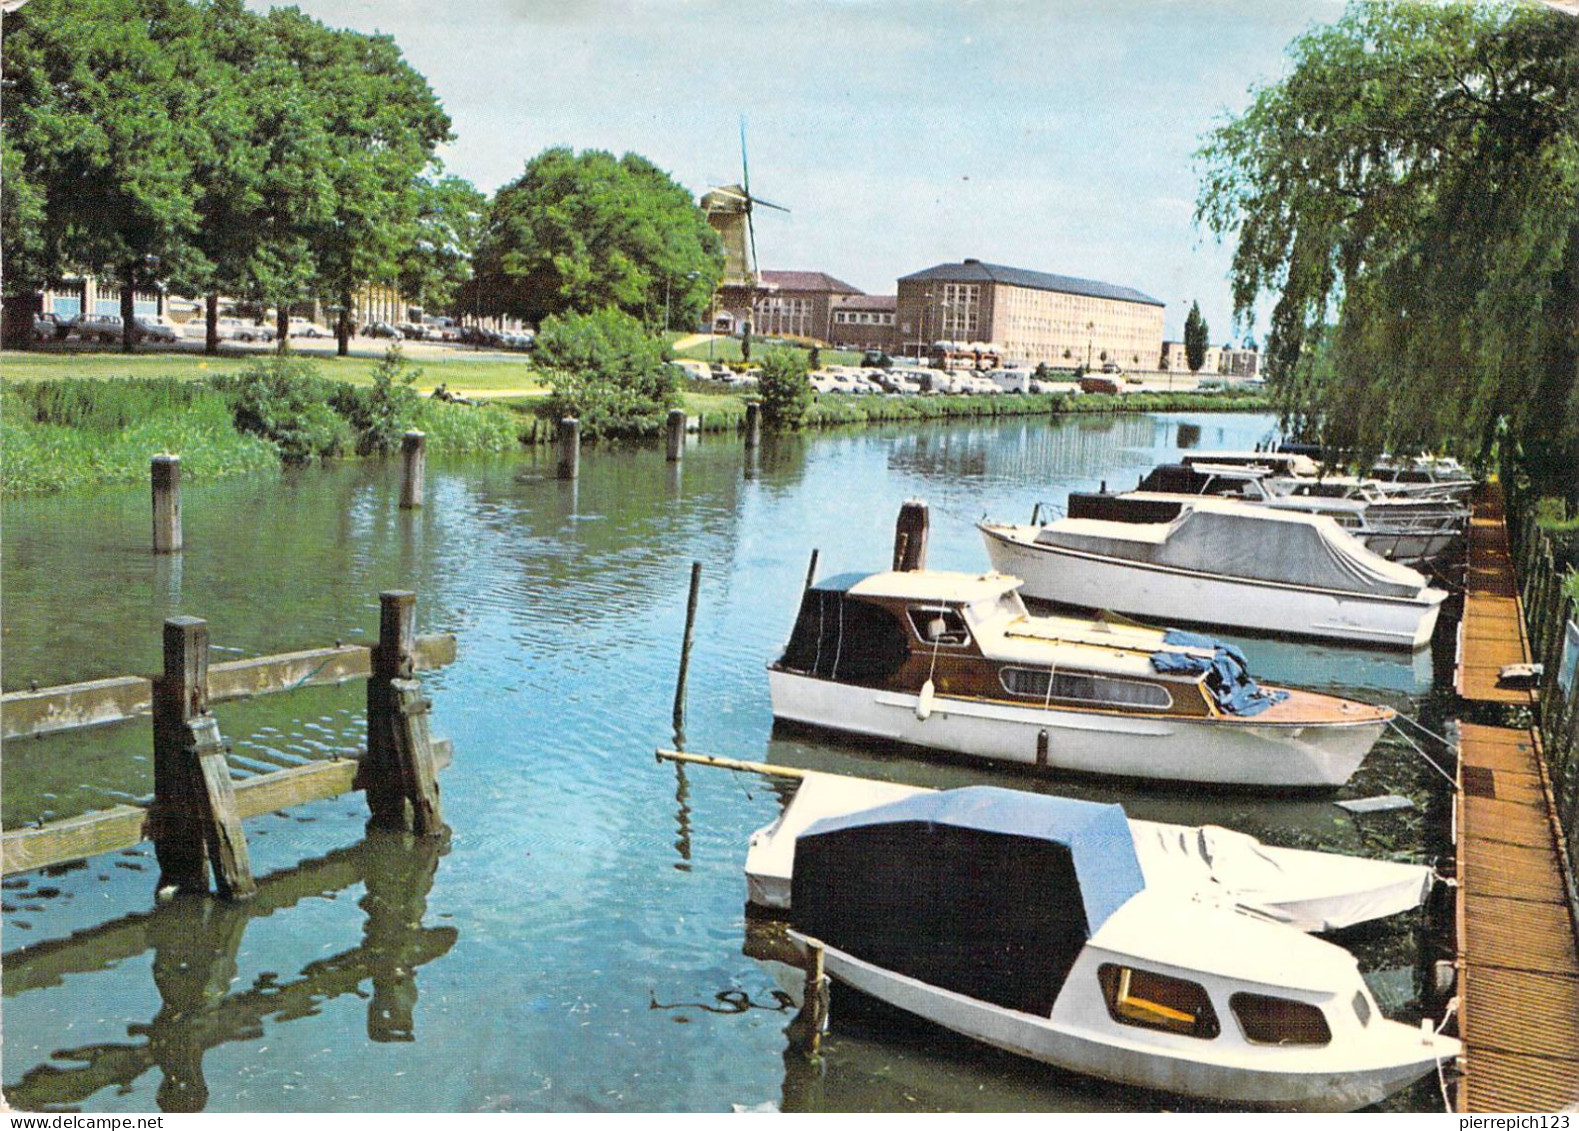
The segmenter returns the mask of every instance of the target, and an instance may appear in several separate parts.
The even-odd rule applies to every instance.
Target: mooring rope
[[[1453,787],[1457,788],[1457,779],[1448,773],[1401,729],[1394,718],[1387,723],[1417,754]]]

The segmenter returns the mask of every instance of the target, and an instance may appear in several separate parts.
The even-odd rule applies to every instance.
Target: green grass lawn
[[[111,351],[56,352],[0,351],[0,377],[9,382],[71,378],[170,377],[198,380],[214,374],[235,374],[252,361],[271,354],[235,352],[212,357],[188,351],[152,352],[127,355]],[[415,385],[424,392],[440,385],[482,394],[531,395],[546,391],[538,375],[524,357],[461,355],[451,358],[420,357],[406,355],[412,367],[421,371]],[[322,376],[361,385],[369,384],[378,356],[339,357],[310,352]]]

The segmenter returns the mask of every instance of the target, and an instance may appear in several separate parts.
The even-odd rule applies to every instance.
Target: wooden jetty
[[[124,805],[0,834],[3,874],[42,868],[154,841],[161,869],[160,888],[205,892],[210,868],[221,896],[246,899],[254,891],[242,820],[358,789],[366,791],[373,825],[432,837],[444,832],[435,773],[450,762],[450,745],[429,735],[428,706],[414,673],[451,662],[457,653],[453,636],[414,636],[415,594],[393,590],[380,595],[380,642],[374,647],[344,646],[209,665],[207,623],[191,616],[170,618],[164,625],[164,672],[152,677],[133,676],[6,694],[0,701],[0,717],[7,740],[149,715],[153,718],[155,779],[153,805]],[[349,680],[368,680],[368,750],[362,758],[328,759],[239,779],[231,773],[217,720],[209,708],[213,702]]]
[[[1457,917],[1460,1026],[1464,1047],[1456,1107],[1461,1113],[1556,1111],[1579,1101],[1579,934],[1553,786],[1539,729],[1464,723],[1460,730],[1460,763],[1455,815],[1459,896]],[[1501,486],[1491,482],[1478,495],[1471,523],[1464,617],[1460,625],[1455,687],[1467,703],[1535,708],[1540,691],[1498,680],[1502,666],[1531,662],[1531,644],[1509,544]]]

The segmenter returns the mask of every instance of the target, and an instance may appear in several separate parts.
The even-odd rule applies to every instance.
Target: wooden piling
[[[580,432],[579,419],[568,416],[560,421],[558,444],[559,445],[557,473],[559,479],[574,480],[579,476]]]
[[[811,553],[805,582],[803,589],[803,593],[811,587],[814,582],[818,563],[819,554],[819,550],[814,548]]]
[[[929,510],[925,500],[909,499],[902,504],[896,524],[894,555],[892,568],[896,571],[920,571],[926,568],[927,547],[929,531]]]
[[[427,718],[431,703],[422,695],[421,686],[414,678],[415,594],[408,591],[387,591],[380,594],[380,641],[371,654],[372,669],[367,686],[368,747],[363,779],[373,826],[407,831],[419,836],[442,835],[444,829],[433,753]]]
[[[827,1026],[831,993],[830,982],[825,972],[824,945],[817,939],[807,938],[805,977],[802,1005],[786,1031],[792,1044],[806,1055],[814,1057],[819,1054],[821,1037]]]
[[[153,456],[151,463],[153,553],[158,554],[180,553],[183,548],[180,456],[167,454]]]
[[[255,891],[249,855],[217,721],[208,710],[208,632],[205,620],[178,616],[164,622],[164,670],[153,686],[153,724],[155,755],[155,794],[153,836],[161,872],[159,887],[184,891],[207,891],[206,862],[211,865],[219,894],[232,899],[246,898]]]
[[[673,708],[673,724],[677,731],[683,730],[689,663],[692,648],[702,566],[700,561],[693,561],[691,572],[689,593],[681,656]]]
[[[666,432],[667,438],[666,458],[670,462],[678,462],[683,458],[686,421],[686,413],[682,408],[671,409],[668,415]]]
[[[402,444],[402,479],[399,505],[401,509],[414,509],[423,507],[425,499],[425,466],[426,462],[425,443],[425,434],[417,429],[404,433]]]
[[[745,446],[749,449],[760,447],[761,431],[761,402],[751,401],[745,405]]]

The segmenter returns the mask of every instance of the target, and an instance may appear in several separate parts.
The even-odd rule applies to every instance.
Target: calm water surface
[[[836,1026],[819,1069],[786,1052],[784,1012],[770,975],[745,953],[745,839],[780,809],[776,785],[757,777],[655,764],[653,748],[674,743],[670,714],[691,560],[704,564],[685,743],[690,750],[936,785],[995,783],[1126,803],[1133,816],[1236,827],[1273,842],[1424,860],[1441,851],[1439,779],[1399,740],[1385,740],[1341,796],[1409,795],[1416,809],[1354,818],[1324,798],[1287,801],[1046,780],[773,733],[764,667],[788,635],[812,547],[821,550],[820,574],[886,566],[899,502],[917,495],[932,503],[932,567],[986,569],[974,521],[984,514],[1018,518],[1079,488],[1124,487],[1183,447],[1248,448],[1270,427],[1263,415],[1087,417],[879,429],[777,441],[750,462],[733,440],[693,441],[682,466],[667,465],[658,449],[587,450],[578,484],[556,482],[547,456],[430,465],[427,509],[399,512],[397,468],[367,464],[186,489],[186,554],[153,559],[145,489],[8,504],[3,569],[5,688],[155,670],[162,619],[180,613],[208,619],[217,661],[375,636],[379,590],[415,589],[419,631],[457,633],[459,661],[428,676],[435,732],[454,739],[455,763],[442,777],[447,844],[368,834],[360,794],[248,823],[259,897],[239,908],[194,898],[156,906],[150,846],[5,881],[3,1086],[14,1106],[98,1111],[717,1110],[766,1104],[801,1110],[1157,1110],[1180,1101],[1111,1088],[933,1034]],[[150,737],[146,720],[6,746],[3,809],[5,827],[78,814],[151,793]],[[261,772],[361,745],[363,691],[358,684],[216,706],[236,774]],[[1242,639],[1264,678],[1342,692],[1432,718],[1432,659]],[[1418,1015],[1417,972],[1437,943],[1419,918],[1407,918],[1347,938],[1387,1010],[1410,1021]],[[1432,1080],[1395,1101],[1401,1108],[1436,1109]]]

